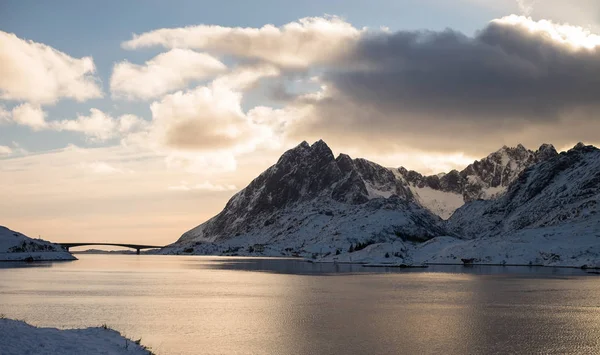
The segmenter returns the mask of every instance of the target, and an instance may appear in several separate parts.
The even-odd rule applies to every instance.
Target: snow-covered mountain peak
[[[333,261],[351,261],[454,262],[470,258],[489,263],[599,265],[597,258],[600,253],[597,240],[600,227],[600,150],[580,143],[569,151],[558,154],[551,144],[543,144],[534,152],[521,145],[504,147],[460,171],[454,170],[444,174],[425,176],[405,168],[389,169],[367,160],[339,154],[336,159],[324,141],[311,144],[304,142],[284,153],[276,164],[266,170],[232,198],[218,215],[186,233],[174,244],[164,249],[165,253],[241,255],[297,256]],[[557,245],[567,251],[563,253],[553,249]]]
[[[508,186],[528,167],[551,158],[558,154],[551,144],[543,144],[536,152],[526,149],[521,143],[514,147],[505,146],[483,158],[474,162],[461,171],[453,170],[447,173],[428,176],[424,176],[414,171],[409,171],[402,167],[397,170],[399,175],[408,183],[416,199],[424,206],[428,208],[443,218],[449,218],[452,213],[466,202],[482,199],[490,199],[495,198],[503,194]]]
[[[567,223],[592,222],[597,228],[600,223],[598,205],[600,194],[600,150],[592,146],[578,145],[574,148],[528,168],[510,186],[505,194],[496,200],[484,201],[467,205],[457,211],[450,220],[452,229],[461,235],[470,236],[482,236],[482,225],[485,234],[494,235],[510,233],[526,228],[542,228]]]
[[[367,224],[363,219],[372,214],[380,215],[379,209],[388,209],[396,211],[395,217],[387,220],[383,225],[373,225],[374,231],[363,233],[370,234],[384,230],[392,234],[401,230],[405,233],[416,233],[421,236],[433,237],[440,230],[435,226],[440,220],[430,212],[413,202],[414,198],[406,183],[397,177],[391,170],[364,159],[353,159],[345,154],[340,154],[336,159],[327,144],[321,140],[310,145],[304,142],[285,152],[275,164],[263,172],[245,188],[232,197],[220,213],[208,221],[184,234],[177,243],[206,242],[210,243],[250,235],[258,235],[269,240],[281,235],[281,230],[271,231],[273,224],[280,228],[295,228],[298,217],[290,214],[300,214],[308,218],[314,214],[314,210],[337,214],[349,209],[359,211],[366,209],[361,218],[350,217],[340,219],[339,223],[349,224],[345,228],[353,229]],[[393,196],[395,203],[370,203],[371,200],[382,199],[390,200]],[[314,227],[303,226],[303,233]]]

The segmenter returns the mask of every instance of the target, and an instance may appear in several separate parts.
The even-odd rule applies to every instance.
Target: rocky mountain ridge
[[[269,245],[283,255],[314,252],[315,248],[324,253],[333,253],[357,243],[369,241],[395,239],[401,237],[419,240],[426,240],[445,233],[440,226],[442,220],[416,203],[410,190],[403,181],[397,178],[391,170],[363,159],[351,159],[348,155],[340,154],[337,158],[322,140],[311,145],[305,142],[284,153],[278,161],[255,179],[245,188],[232,197],[221,213],[183,235],[176,244],[200,253],[212,253],[217,251],[247,248],[249,241],[253,244]]]
[[[389,169],[363,159],[353,159],[341,153],[336,159],[323,140],[310,145],[305,142],[283,154],[277,162],[230,199],[223,211],[211,219],[186,233],[177,242],[161,251],[167,254],[194,254],[300,256],[327,261],[351,262],[422,263],[434,262],[457,263],[464,257],[486,263],[506,263],[556,265],[600,265],[600,245],[597,241],[600,219],[596,209],[600,187],[600,154],[598,149],[580,144],[567,152],[557,153],[552,145],[543,145],[536,151],[530,151],[520,145],[515,148],[505,147],[459,172],[436,176],[438,180],[399,169]],[[427,208],[432,196],[444,198],[451,195],[460,200],[452,217],[444,220]],[[495,194],[482,195],[482,191],[489,193],[490,189],[497,189]]]
[[[417,172],[400,167],[398,173],[408,184],[416,199],[424,206],[445,219],[449,218],[456,209],[467,202],[483,199],[487,200],[501,196],[509,185],[528,167],[558,155],[556,149],[550,144],[542,144],[537,151],[527,150],[523,145],[520,144],[513,148],[505,146],[499,150],[469,165],[461,171],[453,170],[448,173],[428,176],[424,176]]]

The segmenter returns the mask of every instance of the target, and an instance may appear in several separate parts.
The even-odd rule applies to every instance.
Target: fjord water
[[[568,269],[492,267],[469,268],[442,266],[419,270],[367,268],[356,265],[312,264],[296,260],[134,255],[79,255],[79,261],[37,264],[0,263],[0,313],[11,318],[23,319],[35,325],[73,328],[107,324],[131,338],[140,339],[158,354],[455,354],[532,353],[579,354],[600,353],[600,278],[580,270]]]

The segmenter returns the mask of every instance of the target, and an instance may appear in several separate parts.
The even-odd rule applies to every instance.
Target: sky
[[[29,235],[57,242],[122,242],[164,245],[175,241],[181,234],[220,212],[229,198],[276,161],[284,151],[304,141],[325,140],[334,152],[368,159],[389,167],[402,166],[428,174],[460,169],[502,147],[522,144],[534,150],[543,143],[552,143],[561,151],[581,141],[597,145],[600,126],[600,2],[585,0],[418,0],[190,1],[51,1],[5,0],[0,3],[0,214],[0,224]]]

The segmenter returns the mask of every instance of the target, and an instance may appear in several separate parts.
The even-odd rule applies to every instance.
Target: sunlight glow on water
[[[600,354],[600,278],[575,270],[515,268],[485,268],[439,267],[420,270],[372,269],[354,265],[321,265],[289,260],[167,256],[101,255],[78,255],[80,261],[42,264],[37,268],[20,264],[0,264],[0,314],[25,320],[35,325],[61,327],[83,327],[107,324],[132,338],[139,338],[159,354],[405,354],[578,353]]]

